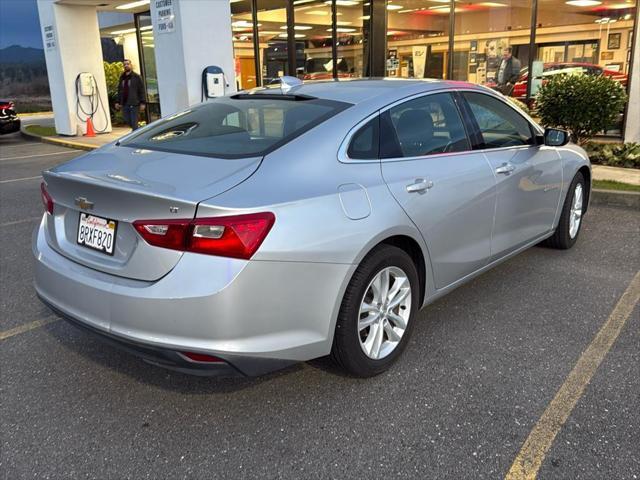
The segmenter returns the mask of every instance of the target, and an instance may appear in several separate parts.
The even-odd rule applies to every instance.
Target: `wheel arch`
[[[589,167],[585,165],[581,166],[577,172],[582,174],[585,181],[586,192],[585,193],[585,200],[584,213],[586,213],[588,209],[590,201],[590,197],[592,186],[592,175],[591,171]]]

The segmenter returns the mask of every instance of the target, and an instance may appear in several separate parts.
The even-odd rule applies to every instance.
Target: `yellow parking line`
[[[0,341],[5,340],[12,337],[26,332],[46,325],[59,320],[59,318],[52,318],[33,321],[5,331],[0,333]]]
[[[617,338],[640,298],[640,273],[638,271],[605,323],[587,348],[580,357],[577,363],[566,379],[545,411],[533,428],[514,461],[504,480],[531,480],[535,479],[548,451],[552,445],[556,436],[566,421],[604,358]]]

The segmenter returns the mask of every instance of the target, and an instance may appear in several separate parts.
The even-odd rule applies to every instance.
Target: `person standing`
[[[503,57],[499,69],[497,79],[497,89],[505,95],[510,95],[513,91],[514,85],[517,81],[520,75],[521,63],[517,58],[512,55],[512,47],[506,47],[502,53]]]
[[[141,77],[137,73],[133,71],[133,66],[131,60],[125,59],[123,63],[124,67],[124,71],[119,80],[117,96],[118,100],[115,105],[116,110],[122,109],[124,120],[135,131],[138,127],[138,117],[140,112],[145,110],[145,94],[144,85]]]

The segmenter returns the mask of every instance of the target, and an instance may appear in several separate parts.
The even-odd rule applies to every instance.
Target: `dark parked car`
[[[10,101],[0,100],[0,134],[6,134],[13,133],[20,130],[20,119],[18,118],[14,109],[14,103]]]

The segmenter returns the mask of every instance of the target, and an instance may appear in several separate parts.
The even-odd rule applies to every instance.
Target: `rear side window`
[[[350,159],[359,159],[363,160],[378,159],[379,151],[379,117],[377,116],[368,122],[356,132],[356,133],[352,138],[347,153]]]
[[[222,158],[238,158],[264,155],[290,141],[301,134],[349,107],[348,103],[319,99],[265,98],[260,98],[256,93],[255,98],[237,98],[223,97],[174,115],[152,124],[120,143],[129,147]]]
[[[477,123],[483,139],[483,148],[498,148],[523,145],[530,145],[534,143],[534,136],[529,122],[512,108],[500,100],[488,95],[478,93],[464,92],[463,95],[467,101]]]
[[[471,148],[461,119],[457,107],[449,93],[428,95],[405,102],[392,108],[383,114],[382,122],[386,127],[381,127],[382,145],[381,154],[383,158],[415,157],[444,153],[465,151]]]

